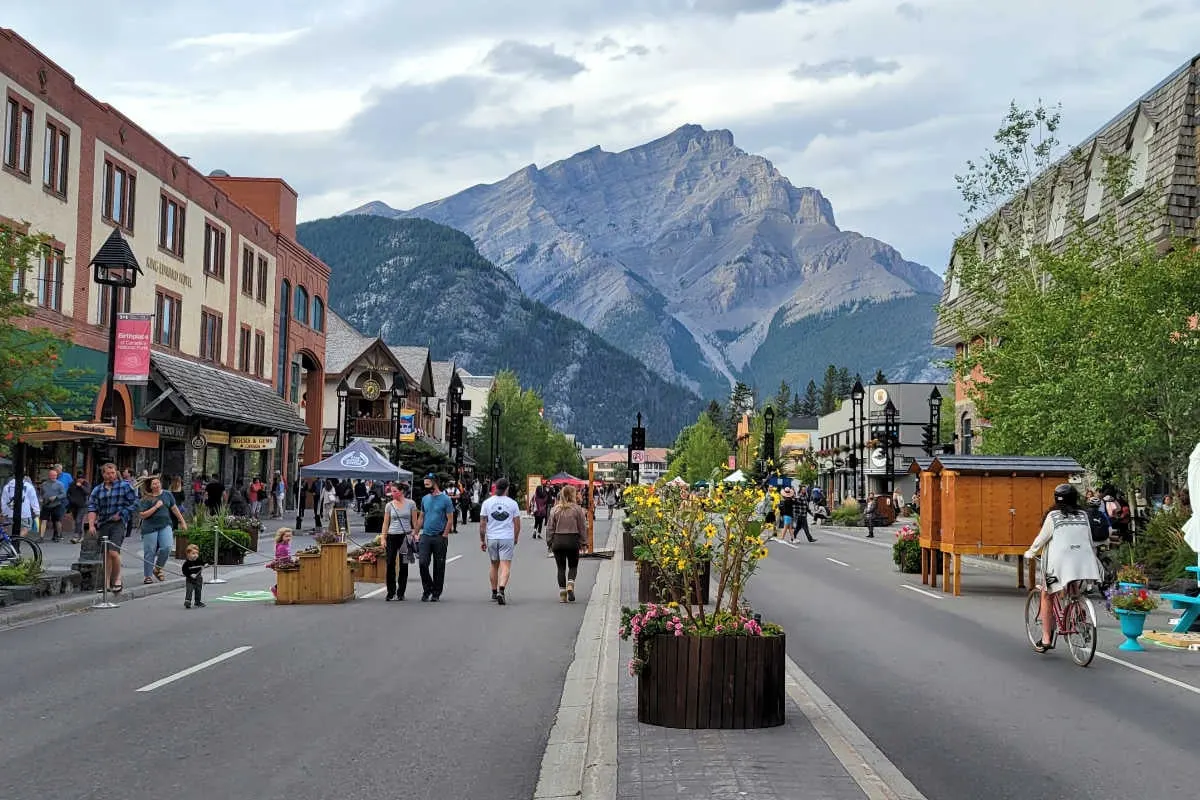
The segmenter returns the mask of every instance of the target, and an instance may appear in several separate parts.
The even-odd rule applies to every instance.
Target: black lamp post
[[[405,386],[402,377],[399,373],[394,373],[389,401],[390,411],[391,452],[393,464],[399,464],[399,423]]]
[[[885,452],[887,461],[885,470],[886,482],[886,491],[889,496],[894,492],[895,470],[895,449],[898,443],[899,435],[897,424],[898,410],[890,398],[884,407],[885,431]]]
[[[933,457],[940,442],[940,411],[942,400],[941,394],[936,385],[932,390],[929,397],[929,444],[927,448],[927,456]]]
[[[766,471],[770,473],[771,465],[774,459],[775,449],[775,442],[774,425],[775,413],[772,407],[768,406],[764,411],[764,432],[762,446],[762,457]]]
[[[500,419],[502,412],[501,406],[497,400],[492,405],[490,410],[491,426],[491,448],[492,480],[493,482],[500,477],[500,451],[499,447],[500,427]]]
[[[645,431],[642,414],[638,412],[636,418],[636,425],[631,431],[630,443],[627,452],[627,469],[632,485],[640,484],[640,463],[633,461],[633,453],[637,451],[645,452]]]
[[[93,279],[96,284],[109,287],[109,342],[106,395],[101,414],[102,418],[116,424],[114,376],[120,289],[124,289],[131,292],[135,286],[141,269],[128,243],[121,234],[119,227],[114,229],[91,261],[94,272]]]
[[[856,379],[851,391],[852,407],[852,417],[851,422],[854,432],[855,452],[853,453],[854,461],[853,466],[855,474],[855,494],[861,505],[865,500],[865,467],[863,463],[863,449],[865,445],[865,439],[863,427],[865,423],[865,417],[863,410],[865,395],[865,390],[861,381]]]
[[[338,402],[337,416],[338,426],[335,437],[335,451],[341,450],[347,443],[350,421],[348,417],[347,400],[350,389],[347,379],[343,378],[335,389]]]

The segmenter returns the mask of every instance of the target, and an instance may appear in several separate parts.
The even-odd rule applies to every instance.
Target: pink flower
[[[619,636],[623,638],[624,637],[626,636],[626,629],[623,625],[619,629]]]
[[[677,627],[674,634],[677,638],[683,636],[683,632],[681,627]]]

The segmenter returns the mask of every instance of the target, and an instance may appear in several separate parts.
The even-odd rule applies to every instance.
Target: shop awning
[[[73,421],[54,418],[43,420],[36,429],[24,432],[19,435],[21,441],[32,444],[37,444],[60,441],[73,441],[90,438],[116,438],[117,432],[115,426],[101,422]]]
[[[163,393],[150,403],[171,402],[186,416],[210,418],[275,431],[308,434],[309,429],[294,407],[265,384],[214,367],[161,353],[153,353],[151,357],[153,371]],[[153,418],[153,412],[148,406],[144,413]]]

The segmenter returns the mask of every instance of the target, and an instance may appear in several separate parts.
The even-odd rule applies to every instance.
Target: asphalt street
[[[553,565],[540,541],[524,538],[518,547],[507,607],[491,603],[486,561],[470,528],[451,540],[445,592],[441,603],[422,603],[415,564],[406,601],[385,603],[382,593],[363,599],[379,586],[358,584],[359,599],[344,605],[279,607],[265,601],[227,602],[234,592],[268,589],[274,574],[264,569],[229,570],[230,583],[206,588],[207,609],[183,609],[182,590],[126,602],[117,610],[92,611],[0,633],[0,673],[6,676],[0,696],[0,796],[5,800],[199,798],[316,800],[370,798],[530,798],[596,571],[596,561],[582,561],[576,604],[559,603]],[[224,655],[225,659],[166,683],[160,682]],[[597,522],[597,538],[607,535],[607,522]]]
[[[975,568],[964,569],[963,595],[957,598],[921,585],[919,575],[898,574],[891,560],[892,531],[879,530],[880,546],[818,528],[816,545],[775,543],[749,588],[756,610],[787,628],[789,654],[930,800],[962,800],[966,798],[1041,800],[1105,800],[1138,796],[1163,800],[1196,797],[1200,787],[1200,694],[1133,670],[1104,656],[1116,658],[1200,689],[1200,655],[1152,647],[1145,654],[1119,652],[1121,637],[1115,623],[1099,608],[1102,631],[1097,658],[1087,670],[1072,664],[1064,642],[1045,656],[1034,653],[1028,644],[1023,624],[1024,592],[1015,588],[1014,575]]]

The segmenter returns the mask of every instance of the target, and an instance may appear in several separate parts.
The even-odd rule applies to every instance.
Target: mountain
[[[545,402],[545,415],[561,429],[575,434],[580,442],[625,443],[638,412],[643,412],[650,439],[661,444],[673,441],[678,431],[695,420],[703,405],[697,395],[654,374],[632,356],[611,345],[584,326],[523,295],[511,278],[482,256],[466,234],[425,220],[398,220],[372,216],[350,216],[307,222],[297,227],[298,241],[330,266],[329,306],[364,334],[379,335],[388,343],[428,346],[435,360],[451,360],[474,375],[513,369],[524,387],[537,389]]]
[[[832,361],[868,375],[881,368],[894,382],[925,374],[939,353],[930,346],[932,311],[941,293],[941,279],[926,267],[906,260],[890,245],[837,227],[832,205],[817,189],[792,185],[767,159],[739,150],[730,132],[687,125],[660,139],[616,154],[596,147],[540,169],[532,164],[496,184],[474,186],[450,197],[402,212],[376,201],[347,213],[431,219],[468,233],[482,253],[511,275],[526,294],[577,320],[641,360],[660,375],[708,396],[725,396],[733,379],[754,379],[763,390],[784,379],[800,387]],[[898,316],[901,309],[916,312],[912,322],[887,331],[887,347],[881,347],[877,315]],[[816,356],[817,369],[780,357],[797,347]],[[849,339],[834,339],[820,332],[835,329]],[[840,355],[848,349],[857,355],[854,362]],[[763,374],[768,362],[781,371]],[[841,321],[831,327],[817,320]]]

